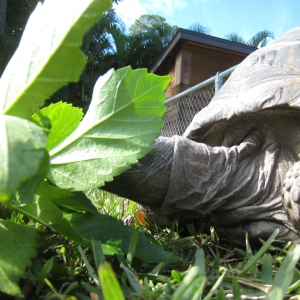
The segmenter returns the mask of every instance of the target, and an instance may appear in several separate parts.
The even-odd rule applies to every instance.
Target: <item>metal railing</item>
[[[235,66],[210,78],[186,90],[185,91],[170,98],[165,101],[165,105],[167,106],[167,111],[163,118],[165,125],[161,131],[161,135],[168,137],[175,135],[181,135],[183,134],[195,115],[202,109],[209,104],[211,100],[214,96],[216,92],[220,89],[223,83],[230,75],[236,67]]]

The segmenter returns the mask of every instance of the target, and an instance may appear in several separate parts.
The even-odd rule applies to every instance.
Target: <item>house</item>
[[[164,51],[154,64],[150,71],[158,75],[170,75],[172,79],[166,91],[167,99],[213,76],[218,72],[224,71],[235,65],[239,64],[244,58],[257,49],[257,48],[238,43],[204,34],[184,29],[179,29]]]

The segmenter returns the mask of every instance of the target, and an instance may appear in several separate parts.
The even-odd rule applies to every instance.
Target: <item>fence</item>
[[[163,118],[165,125],[161,131],[161,135],[168,137],[175,135],[182,135],[188,126],[191,122],[196,113],[197,113],[206,106],[207,106],[215,94],[220,88],[225,80],[226,80],[236,67],[235,66],[210,78],[186,90],[185,91],[170,98],[165,101],[165,105],[167,105],[167,111]]]

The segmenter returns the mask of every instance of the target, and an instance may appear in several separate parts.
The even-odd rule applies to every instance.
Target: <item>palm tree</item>
[[[191,24],[188,28],[188,30],[194,31],[200,33],[206,34],[209,35],[211,34],[211,29],[208,28],[204,26],[199,23],[195,23]]]
[[[142,15],[129,29],[130,35],[128,39],[129,44],[127,48],[135,51],[136,55],[135,57],[139,61],[136,61],[137,67],[143,67],[150,68],[155,61],[161,54],[172,38],[178,29],[178,27],[169,25],[164,18],[157,15]],[[129,59],[131,62],[134,58],[129,55]]]
[[[274,39],[274,33],[270,31],[266,30],[264,30],[259,32],[258,32],[252,37],[247,41],[241,37],[236,33],[231,33],[225,36],[226,39],[236,42],[251,46],[256,47],[265,47],[269,40],[267,39],[271,38]]]

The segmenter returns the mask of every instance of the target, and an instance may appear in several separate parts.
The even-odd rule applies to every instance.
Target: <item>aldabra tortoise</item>
[[[208,106],[197,114],[183,136],[174,136],[170,138],[161,137],[157,141],[152,152],[142,159],[129,170],[105,185],[104,189],[129,198],[151,208],[159,217],[179,215],[184,218],[201,218],[206,215],[211,215],[216,232],[222,237],[243,237],[247,231],[251,240],[257,237],[266,238],[277,228],[281,229],[278,238],[300,242],[300,165],[299,161],[300,151],[300,27],[289,31],[279,39],[249,55],[236,69]]]

